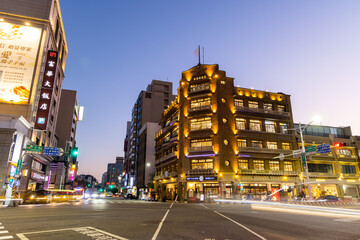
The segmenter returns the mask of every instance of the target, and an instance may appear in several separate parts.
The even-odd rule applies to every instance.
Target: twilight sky
[[[152,79],[168,80],[173,82],[175,94],[182,72],[197,64],[197,59],[193,52],[199,44],[205,47],[205,64],[218,64],[230,77],[235,77],[235,85],[263,90],[286,93],[292,96],[293,115],[296,122],[308,123],[316,115],[320,116],[322,125],[341,126],[351,126],[354,134],[360,134],[358,101],[360,69],[360,0],[337,1],[327,0],[308,1],[268,0],[249,1],[231,0],[224,1],[204,0],[183,0],[179,1],[159,0],[119,0],[61,0],[61,6],[69,52],[66,67],[66,75],[63,88],[77,90],[80,104],[85,106],[84,121],[78,124],[77,139],[79,150],[80,173],[93,174],[101,182],[101,174],[106,171],[107,163],[115,161],[115,156],[123,156],[123,142],[126,130],[126,121],[130,119],[131,109],[140,91],[145,89]]]

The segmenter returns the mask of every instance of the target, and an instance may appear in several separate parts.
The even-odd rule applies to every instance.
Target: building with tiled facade
[[[273,158],[281,153],[289,155],[296,146],[295,134],[288,130],[293,128],[292,108],[289,95],[282,93],[276,93],[238,87],[234,87],[234,79],[226,76],[226,72],[219,69],[218,65],[208,65],[200,64],[182,73],[177,98],[164,112],[160,121],[161,129],[156,136],[156,153],[155,158],[156,172],[155,181],[161,198],[171,199],[178,195],[179,200],[198,201],[209,201],[213,198],[238,198],[249,197],[255,199],[260,199],[270,193],[275,192],[282,188],[289,188],[299,182],[300,164],[297,158],[287,158],[283,161]],[[273,195],[274,199],[286,198],[295,193],[279,192]]]

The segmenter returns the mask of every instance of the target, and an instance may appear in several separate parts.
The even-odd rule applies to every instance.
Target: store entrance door
[[[218,197],[219,193],[219,187],[204,187],[205,201],[206,202],[214,202],[214,199]]]

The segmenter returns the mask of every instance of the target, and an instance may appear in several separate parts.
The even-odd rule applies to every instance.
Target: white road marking
[[[4,229],[4,226],[0,226],[0,229]]]
[[[334,221],[343,222],[352,222],[357,221],[360,219],[358,218],[342,218],[338,219],[334,219]]]
[[[172,207],[174,203],[175,202],[171,203],[170,208],[172,208]]]
[[[62,229],[48,230],[32,232],[28,232],[19,234],[15,234],[22,240],[30,240],[24,235],[36,234],[65,231],[75,231],[79,233],[80,234],[86,235],[96,240],[97,239],[104,239],[104,237],[113,237],[111,238],[107,238],[108,240],[112,239],[129,240],[126,238],[124,238],[95,228],[91,227],[87,226],[89,227],[68,228]]]
[[[2,236],[1,238],[0,236],[0,240],[9,239],[13,239],[13,236]]]
[[[166,218],[170,210],[167,210],[167,211],[163,218],[159,224],[159,225],[151,240],[156,240],[157,237]]]
[[[266,238],[262,236],[248,228],[232,219],[216,211],[214,211],[214,212],[223,217],[227,219],[240,226],[251,233],[263,240],[266,240]]]
[[[9,233],[7,230],[2,230],[4,231],[0,231],[0,234]]]
[[[201,205],[201,206],[207,209],[209,209],[209,208],[202,204]]]

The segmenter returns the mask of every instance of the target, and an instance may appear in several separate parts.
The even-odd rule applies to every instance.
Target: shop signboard
[[[41,91],[40,92],[40,97],[38,105],[35,127],[36,129],[45,130],[47,126],[52,97],[53,90],[55,79],[57,66],[58,56],[58,52],[49,50],[47,56]]]
[[[0,21],[0,102],[4,103],[19,104],[27,104],[29,101],[30,93],[38,52],[41,35],[41,28],[16,24],[3,21]]]
[[[45,175],[37,173],[38,172],[32,172],[31,174],[31,178],[32,178],[36,180],[45,180]]]
[[[27,153],[32,153],[41,154],[43,150],[43,146],[31,145],[27,145],[25,150],[26,150]]]
[[[186,177],[186,180],[189,181],[208,181],[217,180],[217,176],[198,176],[196,177]]]

